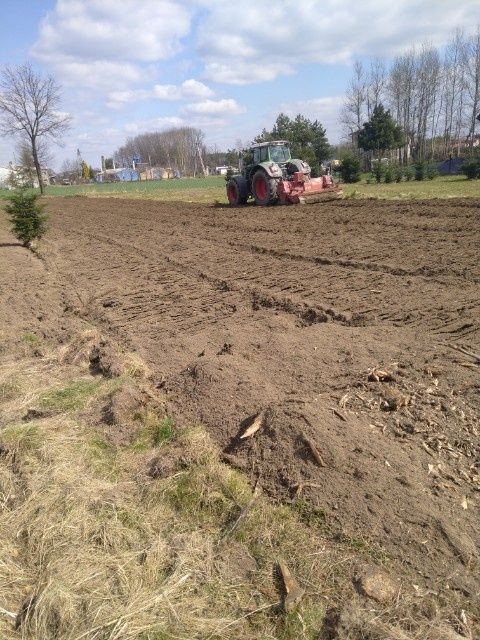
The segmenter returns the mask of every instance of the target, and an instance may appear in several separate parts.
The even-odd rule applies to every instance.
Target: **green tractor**
[[[264,205],[311,202],[325,199],[326,195],[337,197],[341,196],[341,191],[338,186],[333,183],[331,176],[323,176],[319,178],[311,178],[311,168],[304,160],[292,158],[288,141],[279,140],[255,144],[251,146],[242,164],[240,174],[232,176],[227,183],[227,197],[231,206],[245,205],[251,196],[257,205]]]

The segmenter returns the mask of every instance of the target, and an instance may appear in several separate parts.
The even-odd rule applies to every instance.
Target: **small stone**
[[[355,580],[356,585],[360,593],[375,600],[380,603],[384,604],[393,600],[398,591],[398,585],[382,570],[374,566],[370,566],[362,570]]]

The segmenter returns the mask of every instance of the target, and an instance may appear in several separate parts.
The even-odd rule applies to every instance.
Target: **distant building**
[[[15,165],[10,162],[8,167],[0,167],[0,188],[12,188],[14,182],[19,185],[31,184],[35,188],[39,188],[39,183],[35,168],[35,167],[26,168],[21,166]],[[54,176],[53,171],[43,166],[41,169],[42,182],[44,186],[50,185]]]
[[[0,189],[6,189],[10,187],[10,183],[9,183],[11,175],[11,168],[5,167],[0,167]]]
[[[100,183],[113,182],[127,182],[138,181],[140,177],[138,172],[132,168],[126,167],[123,168],[107,169],[99,173],[95,177],[95,181]]]

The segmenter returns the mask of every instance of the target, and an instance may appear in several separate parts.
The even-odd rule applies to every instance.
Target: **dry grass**
[[[327,515],[300,502],[294,507],[272,505],[262,494],[252,501],[252,491],[244,476],[219,461],[218,451],[202,428],[184,429],[147,407],[134,421],[132,442],[117,446],[94,418],[112,384],[121,385],[127,380],[89,377],[75,365],[67,366],[52,355],[49,359],[14,361],[0,371],[0,383],[14,373],[17,386],[0,403],[0,409],[7,407],[7,424],[0,433],[0,543],[0,635],[1,639],[83,640],[251,639],[310,640],[321,638],[326,610],[344,601],[357,601],[351,581],[353,567],[359,560],[372,558],[369,550],[343,541],[329,541]],[[293,574],[308,591],[298,610],[287,615],[281,609],[282,590],[274,567],[280,558],[286,559]],[[396,602],[388,611],[373,606],[378,624],[404,616],[405,605],[412,598],[403,594],[401,606]],[[147,475],[150,461],[156,456],[177,465],[154,479]],[[31,420],[20,419],[28,408],[40,405],[55,409],[54,414]],[[417,631],[407,637],[440,638],[414,623]],[[136,366],[127,382],[139,381],[141,367]],[[392,638],[404,638],[385,625]],[[343,638],[382,637],[357,634]]]

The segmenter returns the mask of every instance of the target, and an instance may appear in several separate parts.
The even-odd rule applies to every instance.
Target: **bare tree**
[[[478,122],[478,117],[480,114],[480,25],[478,25],[475,33],[467,40],[465,48],[465,70],[467,93],[470,108],[469,125],[469,132],[468,130],[470,152],[472,152],[475,141],[475,133]]]
[[[403,148],[402,157],[403,162],[407,162],[409,150],[413,140],[415,128],[414,122],[415,120],[414,112],[416,77],[416,53],[414,48],[404,54],[395,58],[389,74],[388,85],[389,101],[392,111],[397,122],[402,128],[407,138],[407,145]]]
[[[69,127],[70,118],[60,112],[61,101],[60,96],[60,88],[52,76],[44,77],[36,72],[29,63],[14,67],[6,66],[0,75],[0,132],[4,135],[20,136],[28,141],[31,148],[33,162],[37,175],[41,193],[44,191],[39,154],[39,141],[58,140]]]
[[[446,47],[443,64],[443,80],[442,101],[444,128],[443,134],[444,148],[444,154],[451,153],[456,145],[458,151],[458,143],[463,124],[464,114],[465,83],[464,79],[465,65],[461,63],[465,61],[465,41],[464,36],[461,30],[457,30]]]
[[[365,119],[366,95],[367,91],[366,86],[366,78],[363,66],[361,62],[357,60],[354,64],[353,75],[348,87],[343,107],[341,113],[341,122],[344,127],[346,133],[350,136],[361,129]]]
[[[473,154],[480,120],[480,24],[474,33],[466,34],[460,28],[453,31],[449,41],[443,49],[437,49],[427,42],[408,50],[394,59],[387,70],[382,60],[372,59],[367,73],[361,63],[355,63],[352,78],[348,86],[340,120],[350,135],[357,130],[365,114],[368,118],[378,102],[388,105],[393,116],[407,137],[407,144],[400,150],[399,159],[407,163],[411,156],[417,160],[461,153],[467,146]]]
[[[19,184],[26,184],[33,185],[35,181],[36,173],[31,146],[29,140],[21,137],[15,152],[15,161],[19,180]],[[39,140],[37,144],[37,152],[40,165],[46,167],[51,160],[47,145],[45,140]]]
[[[193,175],[197,174],[200,156],[205,157],[204,133],[200,130],[192,127],[181,127],[166,130],[142,133],[132,138],[127,139],[126,143],[115,152],[114,159],[118,164],[126,166],[130,164],[133,156],[139,156],[143,162],[147,161],[153,166],[172,168],[183,175]]]
[[[367,111],[368,119],[371,116],[374,109],[383,102],[387,81],[387,73],[385,64],[383,60],[378,58],[376,58],[370,62],[370,69],[367,81],[366,91]]]

